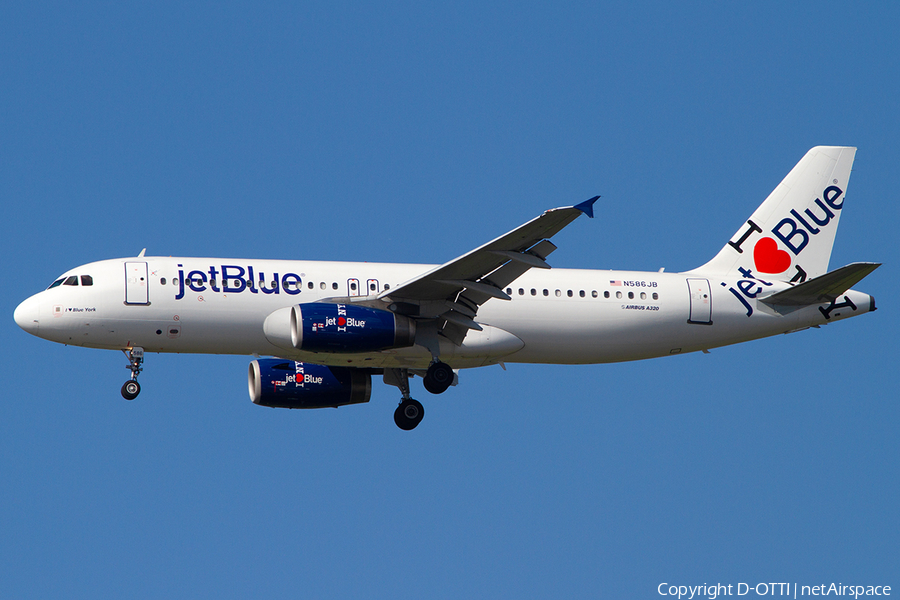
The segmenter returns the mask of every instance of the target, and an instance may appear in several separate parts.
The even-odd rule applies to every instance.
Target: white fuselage
[[[268,355],[335,366],[426,368],[433,357],[422,345],[358,354],[300,352],[266,335],[266,319],[281,308],[340,296],[348,303],[385,292],[432,269],[434,265],[198,258],[140,257],[94,262],[72,270],[61,277],[64,281],[75,275],[77,285],[63,283],[32,296],[17,308],[15,318],[23,329],[42,338],[66,344],[105,349],[143,348],[148,352]],[[456,369],[503,362],[579,364],[635,360],[702,350],[810,327],[873,310],[875,302],[866,294],[850,290],[845,295],[851,303],[827,312],[827,305],[802,307],[782,314],[756,299],[757,295],[788,288],[789,284],[753,279],[710,278],[699,274],[532,268],[506,289],[512,300],[491,299],[479,309],[475,320],[484,330],[471,330],[460,347],[442,338],[440,358]]]

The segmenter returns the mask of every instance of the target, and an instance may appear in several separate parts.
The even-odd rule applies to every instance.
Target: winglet
[[[585,214],[590,218],[594,218],[593,211],[593,206],[596,201],[601,197],[598,195],[586,201],[574,206],[574,208],[579,210]]]

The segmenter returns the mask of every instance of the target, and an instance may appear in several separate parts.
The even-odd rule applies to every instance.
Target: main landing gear
[[[385,383],[398,387],[401,391],[402,397],[401,401],[394,414],[394,419],[397,426],[401,429],[407,431],[414,429],[421,421],[424,416],[424,409],[421,403],[410,397],[409,380],[409,373],[407,369],[396,369],[386,369],[384,373],[384,379]]]
[[[422,404],[411,397],[409,385],[409,369],[385,369],[384,378],[385,383],[397,387],[401,390],[402,398],[394,414],[394,420],[398,427],[406,431],[414,429],[422,420],[424,416],[424,408]],[[434,394],[440,394],[447,390],[454,380],[454,374],[452,368],[445,363],[436,360],[428,369],[423,378],[425,389]]]
[[[125,366],[131,370],[131,379],[125,382],[121,389],[121,393],[124,398],[129,401],[135,399],[139,394],[141,389],[137,379],[138,374],[142,371],[143,354],[144,354],[143,348],[139,347],[135,347],[128,351],[123,350],[129,360],[129,365]]]
[[[395,422],[400,429],[407,431],[414,429],[421,421],[424,416],[424,408],[422,404],[416,400],[410,397],[404,397],[401,401],[394,414],[394,418]]]
[[[454,374],[452,368],[444,362],[436,361],[429,366],[423,381],[425,389],[433,394],[440,394],[446,391],[453,382]]]

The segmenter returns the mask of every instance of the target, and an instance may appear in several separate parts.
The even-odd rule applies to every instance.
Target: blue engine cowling
[[[287,408],[321,408],[368,402],[371,394],[371,375],[358,369],[343,367],[331,367],[322,365],[279,359],[259,359],[250,362],[248,378],[249,391],[252,402],[261,406]]]
[[[293,306],[291,312],[291,339],[293,347],[299,350],[315,352],[366,352],[411,346],[415,339],[415,323],[407,317],[383,310],[344,304],[320,303],[308,303]]]

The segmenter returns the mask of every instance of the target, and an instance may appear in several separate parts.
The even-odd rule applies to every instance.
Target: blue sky
[[[900,586],[897,360],[897,166],[900,8],[891,3],[568,3],[390,3],[30,3],[0,8],[0,246],[3,256],[0,449],[0,596],[14,598],[302,597],[315,598],[652,598],[659,584],[790,582]],[[551,209],[601,194],[594,220],[580,219],[557,237],[553,266],[684,271],[708,261],[810,146],[859,146],[831,266],[875,260],[886,264],[858,286],[878,299],[878,312],[817,330],[697,354],[626,364],[569,367],[521,365],[464,372],[459,387],[435,398],[413,383],[428,415],[411,434],[393,426],[396,389],[378,384],[368,405],[317,411],[268,410],[250,404],[245,386],[248,357],[149,355],[138,401],[120,399],[126,359],[118,353],[60,346],[26,335],[11,320],[15,306],[69,268],[100,259],[147,254],[441,263]]]

